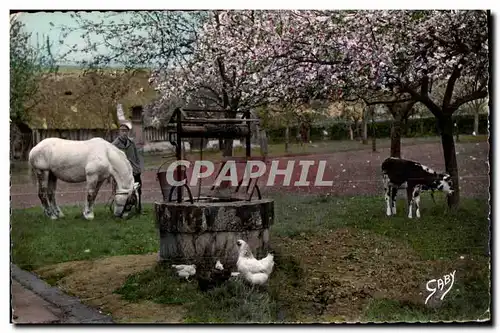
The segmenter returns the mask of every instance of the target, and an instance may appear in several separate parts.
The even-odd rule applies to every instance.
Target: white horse
[[[107,141],[101,138],[94,138],[84,141],[76,141],[57,138],[46,138],[32,148],[29,154],[29,164],[32,174],[36,176],[38,183],[38,194],[46,215],[54,220],[64,216],[55,200],[55,195],[57,179],[70,183],[81,183],[86,181],[87,196],[83,216],[88,220],[94,219],[93,207],[95,199],[102,184],[111,177],[115,180],[117,188],[115,193],[113,207],[115,216],[120,217],[129,212],[137,197],[137,192],[138,183],[134,184],[134,180],[131,165],[123,152]]]

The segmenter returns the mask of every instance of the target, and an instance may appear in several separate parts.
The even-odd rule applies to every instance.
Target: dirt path
[[[356,195],[377,194],[381,193],[380,164],[389,154],[389,149],[381,149],[375,153],[368,149],[363,151],[341,152],[325,155],[316,155],[278,158],[268,161],[266,174],[258,181],[263,193],[281,191],[287,191],[301,193],[329,193],[333,195]],[[488,174],[488,154],[489,146],[487,142],[475,143],[457,144],[457,157],[461,181],[461,190],[463,196],[488,196],[489,179]],[[403,147],[403,157],[419,161],[437,170],[444,170],[444,163],[441,144],[430,143],[420,145]],[[285,176],[277,176],[275,186],[266,186],[269,170],[273,160],[279,161],[278,169],[285,169],[290,161],[294,162],[290,185],[300,180],[301,168],[298,161],[305,160],[314,161],[314,165],[310,167],[307,179],[311,183],[307,186],[282,186]],[[36,186],[30,183],[24,184],[15,184],[11,186],[11,208],[22,208],[40,205],[37,193]],[[57,192],[57,202],[62,205],[74,203],[83,205],[85,194],[85,184],[71,184],[59,182]],[[151,202],[162,199],[160,188],[156,178],[156,171],[148,171],[143,174],[143,202]],[[325,170],[322,179],[326,181],[333,180],[333,186],[314,186],[318,168],[319,161],[325,161]],[[107,184],[102,187],[97,198],[97,202],[105,202],[109,198],[111,187]],[[203,181],[203,185],[211,185],[215,176]],[[238,165],[238,175],[242,174],[244,170],[244,165]]]
[[[78,261],[68,262],[42,267],[35,272],[45,279],[63,278],[57,281],[57,286],[64,291],[75,295],[88,305],[100,309],[106,313],[111,313],[115,322],[120,323],[180,323],[185,313],[184,307],[178,305],[158,304],[150,301],[132,302],[127,301],[113,291],[123,285],[129,275],[143,271],[152,267],[157,263],[158,254],[117,256],[98,259],[90,261]]]

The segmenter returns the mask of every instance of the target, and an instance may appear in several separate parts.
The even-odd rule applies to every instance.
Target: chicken
[[[229,269],[224,269],[222,264],[218,259],[214,268],[213,263],[209,264],[205,262],[203,262],[195,277],[198,282],[199,289],[204,292],[214,288],[220,286],[225,282],[231,277],[231,273]]]
[[[237,269],[240,274],[245,280],[253,285],[261,285],[267,282],[272,271],[274,266],[274,254],[268,253],[266,257],[262,259],[258,260],[254,257],[247,243],[240,239],[237,243],[239,250],[239,254],[237,264]]]
[[[269,277],[269,275],[265,273],[254,273],[246,272],[243,276],[246,281],[253,285],[263,285],[268,281]]]
[[[175,268],[177,273],[179,277],[184,278],[188,281],[189,277],[196,274],[196,265],[172,265],[172,268]]]

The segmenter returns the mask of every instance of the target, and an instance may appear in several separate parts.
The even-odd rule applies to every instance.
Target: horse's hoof
[[[92,213],[87,213],[89,214],[84,213],[83,215],[86,220],[93,220],[94,218],[94,214]]]

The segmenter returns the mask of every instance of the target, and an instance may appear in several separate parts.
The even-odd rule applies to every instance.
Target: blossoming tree
[[[192,56],[176,63],[174,68],[158,71],[153,75],[152,80],[163,99],[170,99],[174,96],[181,96],[184,103],[190,103],[194,98],[204,104],[211,104],[228,111],[225,117],[234,117],[236,111],[248,110],[275,102],[291,104],[300,99],[306,101],[311,95],[308,90],[314,77],[307,72],[308,64],[300,64],[289,58],[273,56],[287,50],[280,44],[280,37],[283,33],[276,25],[284,14],[278,11],[217,11],[212,13],[198,33],[198,38],[193,47]],[[228,139],[224,153],[229,156],[232,152],[231,141]]]
[[[199,33],[192,57],[181,63],[168,75],[159,72],[155,77],[158,89],[165,98],[177,93],[191,99],[200,88],[211,91],[210,99],[230,114],[239,109],[250,108],[272,102],[295,103],[317,98],[330,99],[365,96],[381,91],[389,95],[391,103],[408,103],[401,108],[406,115],[415,101],[424,104],[436,118],[440,129],[446,168],[451,175],[457,189],[448,201],[451,207],[459,203],[458,174],[453,136],[452,115],[461,105],[487,96],[488,68],[488,14],[484,11],[393,11],[219,11],[212,14]],[[429,92],[433,82],[446,82],[445,92],[440,100],[431,97]],[[462,95],[455,89],[458,81],[475,88]]]
[[[451,206],[458,206],[459,198],[458,174],[453,134],[452,115],[462,104],[488,96],[488,14],[484,11],[410,11],[392,10],[388,11],[344,11],[340,12],[314,11],[291,12],[282,22],[288,22],[287,35],[281,37],[281,49],[276,56],[312,65],[308,68],[322,79],[319,88],[323,91],[341,88],[344,96],[365,95],[374,91],[384,91],[394,94],[396,102],[405,102],[408,107],[401,108],[406,114],[414,101],[425,105],[436,118],[441,134],[446,169],[451,175],[457,189],[447,202]],[[433,99],[430,94],[432,83],[445,81],[445,92],[440,99]],[[473,88],[468,90],[456,89],[459,83]]]
[[[350,30],[358,32],[351,37],[354,42],[347,46],[358,51],[354,63],[358,68],[369,66],[373,74],[371,83],[382,88],[409,94],[412,99],[425,105],[436,118],[440,131],[446,169],[451,174],[456,190],[448,199],[449,207],[458,206],[459,198],[459,181],[453,133],[453,124],[452,115],[462,105],[474,100],[484,98],[488,95],[488,14],[484,11],[380,11],[378,12],[360,12],[352,15]],[[446,88],[440,99],[433,99],[430,94],[432,82],[444,82]],[[468,90],[458,89],[459,84],[472,87]]]

